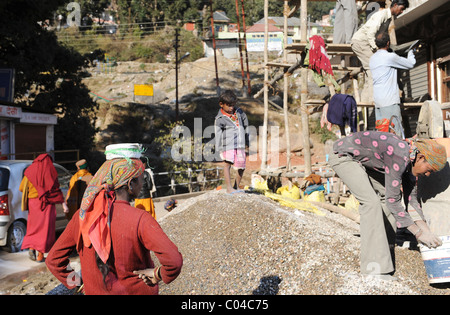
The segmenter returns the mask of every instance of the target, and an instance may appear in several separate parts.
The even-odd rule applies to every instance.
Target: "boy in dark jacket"
[[[249,145],[248,122],[247,116],[240,108],[236,107],[237,101],[237,97],[233,91],[229,90],[225,90],[219,97],[219,106],[221,107],[215,119],[215,128],[216,150],[220,153],[220,157],[223,162],[225,180],[228,193],[232,193],[237,191],[245,169],[246,161],[246,154],[245,150]],[[234,188],[231,184],[231,178],[230,171],[232,165],[237,171]]]

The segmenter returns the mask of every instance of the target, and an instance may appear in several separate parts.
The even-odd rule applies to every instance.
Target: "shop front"
[[[56,115],[31,112],[27,112],[19,107],[4,105],[0,105],[0,159],[33,159],[37,153],[50,152],[54,150],[54,127],[57,123],[57,119]]]

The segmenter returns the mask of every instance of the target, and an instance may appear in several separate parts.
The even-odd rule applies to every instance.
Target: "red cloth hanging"
[[[324,40],[320,35],[315,35],[310,37],[309,64],[309,68],[321,74],[321,70],[325,71],[325,72],[334,76],[331,65],[331,63],[326,53],[325,44]]]

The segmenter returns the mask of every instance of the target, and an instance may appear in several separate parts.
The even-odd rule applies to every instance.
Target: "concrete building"
[[[49,152],[54,151],[54,127],[57,123],[57,119],[56,115],[31,112],[26,111],[19,107],[0,104],[0,159],[33,159],[32,152]]]

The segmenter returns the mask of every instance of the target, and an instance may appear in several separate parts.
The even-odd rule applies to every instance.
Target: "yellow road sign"
[[[134,95],[145,96],[153,96],[153,85],[146,84],[140,85],[135,84],[134,87]]]

